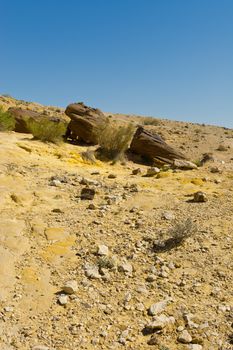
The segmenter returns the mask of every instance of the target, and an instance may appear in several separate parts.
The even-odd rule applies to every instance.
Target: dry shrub
[[[190,218],[189,218],[183,223],[179,223],[174,226],[168,233],[168,238],[162,241],[162,240],[155,242],[154,243],[153,247],[153,251],[157,253],[168,251],[179,246],[183,244],[185,240],[191,236],[196,230],[196,226]]]
[[[3,110],[3,109],[0,105],[0,131],[9,131],[14,129],[15,125],[15,120],[11,115],[9,112]]]
[[[61,121],[52,121],[48,119],[44,118],[37,121],[36,121],[32,119],[28,119],[26,122],[27,127],[30,132],[34,137],[36,139],[46,142],[58,143],[62,142],[64,136],[66,132],[67,126],[67,124]]]
[[[97,153],[101,158],[105,158],[110,160],[114,160],[121,159],[128,147],[134,133],[135,127],[133,123],[120,124],[117,122],[108,120],[104,127],[98,130],[97,138],[99,146]]]
[[[160,120],[153,117],[144,117],[143,120],[143,124],[146,125],[151,125],[156,126],[160,125]]]
[[[81,155],[83,160],[87,162],[92,164],[96,163],[95,152],[92,150],[88,150],[81,153]]]

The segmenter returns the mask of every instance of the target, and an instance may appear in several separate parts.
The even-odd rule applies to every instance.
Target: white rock
[[[99,245],[98,247],[97,254],[103,256],[108,256],[109,252],[109,248],[105,245]]]
[[[74,294],[76,291],[77,293],[78,287],[77,281],[73,280],[69,280],[71,281],[67,281],[63,287],[62,290],[67,294]]]
[[[60,305],[66,305],[68,302],[68,296],[66,295],[61,295],[58,297],[58,301]]]
[[[148,311],[148,314],[152,316],[156,315],[160,313],[165,310],[166,307],[168,303],[168,300],[164,300],[162,301],[161,301],[157,303],[151,305]]]
[[[50,186],[60,187],[61,185],[61,181],[57,179],[54,179],[50,181]]]
[[[202,345],[196,344],[189,344],[188,347],[189,350],[202,350],[203,349]]]
[[[147,172],[146,176],[151,177],[149,176],[153,176],[159,173],[160,171],[160,169],[156,167],[151,167],[147,169]]]
[[[95,265],[91,265],[93,264],[86,263],[84,267],[85,275],[89,278],[93,279],[97,279],[101,278],[101,275],[100,275],[98,267]]]
[[[174,324],[175,322],[175,321],[174,317],[167,317],[166,315],[162,314],[158,316],[153,318],[153,320],[145,326],[146,330],[153,332],[154,331],[163,329],[166,325],[170,323]]]
[[[187,170],[192,169],[196,169],[198,168],[197,165],[189,161],[177,159],[175,159],[173,165],[176,168],[181,169],[185,169]]]
[[[173,220],[175,217],[173,213],[169,212],[165,212],[162,214],[162,218],[166,220]]]
[[[4,307],[5,312],[13,312],[14,308],[10,306],[5,306],[7,307]]]
[[[127,275],[131,276],[133,271],[133,268],[131,264],[129,263],[125,263],[121,264],[118,268],[119,272],[123,272]]]
[[[37,345],[33,347],[32,350],[49,350],[49,347],[48,347],[44,345]]]
[[[145,308],[143,303],[138,303],[135,307],[136,310],[139,311],[144,311]]]
[[[185,331],[182,331],[180,335],[179,335],[177,340],[182,343],[187,344],[191,342],[192,341],[192,337],[191,336],[187,330],[183,330]]]

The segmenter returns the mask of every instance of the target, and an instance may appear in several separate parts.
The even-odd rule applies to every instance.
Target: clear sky
[[[0,0],[1,19],[0,24],[0,41],[1,45],[0,64],[0,93],[7,93],[17,98],[39,102],[45,104],[63,106],[76,101],[82,101],[89,105],[100,108],[105,111],[140,114],[210,124],[218,124],[233,128],[233,0],[9,0]]]

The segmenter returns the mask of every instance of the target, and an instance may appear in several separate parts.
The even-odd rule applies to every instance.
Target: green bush
[[[116,160],[121,159],[128,147],[133,135],[135,128],[134,123],[128,123],[124,125],[119,124],[115,121],[108,120],[104,127],[99,129],[97,133],[97,138],[99,146],[98,155],[109,160]]]
[[[55,122],[45,118],[44,118],[37,121],[33,119],[28,119],[26,122],[27,127],[30,132],[34,137],[34,139],[37,139],[46,142],[58,143],[62,142],[64,136],[66,132],[67,127],[66,123],[61,121]]]
[[[2,107],[0,105],[0,131],[6,131],[13,130],[15,126],[15,119],[11,116],[9,112],[4,111]]]

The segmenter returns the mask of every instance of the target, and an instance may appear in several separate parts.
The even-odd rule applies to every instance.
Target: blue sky
[[[215,124],[233,127],[233,0],[42,0],[38,1],[26,0],[0,0],[1,15],[0,28],[1,53],[0,58],[0,93],[8,93],[17,98],[39,102],[45,104],[63,106],[75,101],[81,101],[105,111],[140,114],[201,123]]]

